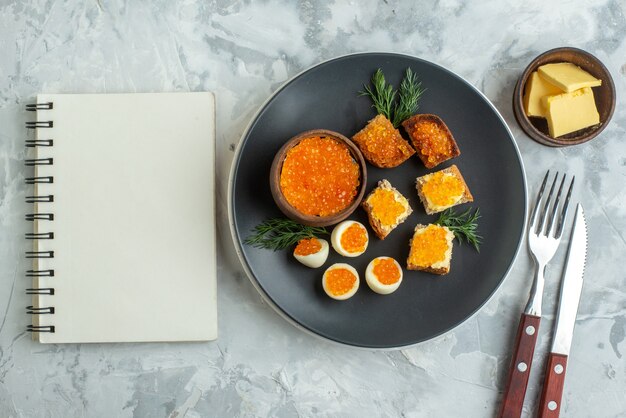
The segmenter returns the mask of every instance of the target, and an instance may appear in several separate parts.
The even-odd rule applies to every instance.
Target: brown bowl
[[[602,132],[609,122],[614,112],[616,100],[616,95],[614,83],[609,71],[595,56],[583,50],[569,47],[563,47],[550,50],[540,55],[531,62],[526,68],[518,81],[514,91],[513,100],[513,108],[515,116],[520,126],[526,134],[536,141],[545,145],[557,147],[581,144],[594,138]],[[600,124],[593,126],[555,138],[550,137],[546,119],[527,116],[524,110],[523,103],[524,88],[532,72],[542,65],[556,62],[570,62],[585,70],[595,77],[602,80],[602,86],[592,88],[600,118]]]
[[[305,225],[318,227],[333,225],[345,219],[357,209],[364,195],[367,181],[366,165],[363,157],[359,149],[347,138],[341,134],[333,131],[322,129],[316,129],[303,132],[289,139],[280,149],[274,158],[270,172],[270,185],[273,198],[279,208],[287,217]],[[303,139],[316,136],[323,137],[329,137],[346,145],[350,151],[353,158],[359,164],[360,170],[360,180],[359,191],[353,203],[348,207],[342,211],[332,215],[324,217],[307,215],[301,213],[288,203],[282,192],[280,185],[280,177],[284,160],[289,150],[299,144]]]

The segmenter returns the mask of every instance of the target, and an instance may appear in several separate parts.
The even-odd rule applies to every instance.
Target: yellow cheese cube
[[[531,75],[525,86],[525,93],[523,99],[524,107],[525,111],[528,116],[545,117],[545,109],[541,99],[545,96],[563,93],[563,91],[557,87],[547,82],[543,81],[536,71],[531,74]]]
[[[600,123],[599,114],[596,107],[593,92],[590,87],[587,87],[576,91],[552,96],[545,96],[542,100],[546,110],[546,115],[550,136],[555,138],[569,133]]]
[[[566,92],[571,92],[586,87],[595,87],[601,85],[601,80],[597,79],[590,74],[572,63],[564,62],[562,63],[547,64],[539,67],[538,70],[539,75],[546,81],[558,87]]]

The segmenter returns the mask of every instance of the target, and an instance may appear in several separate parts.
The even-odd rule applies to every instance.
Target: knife
[[[566,266],[563,274],[556,325],[551,351],[548,357],[543,388],[539,408],[539,418],[554,418],[559,416],[566,370],[582,288],[587,249],[587,227],[582,206],[578,204],[576,210],[567,257]]]

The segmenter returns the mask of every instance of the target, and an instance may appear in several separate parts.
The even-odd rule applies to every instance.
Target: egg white
[[[367,230],[364,225],[359,222],[355,221],[348,220],[342,222],[335,226],[332,232],[331,237],[331,243],[333,247],[340,255],[348,257],[355,257],[359,256],[365,252],[369,243],[369,236]],[[360,252],[356,252],[352,253],[343,248],[341,244],[341,237],[349,227],[354,224],[357,224],[364,228],[366,236],[366,242],[364,250]]]
[[[316,253],[311,254],[307,255],[299,255],[295,254],[295,248],[293,254],[296,260],[308,267],[313,268],[317,268],[322,266],[326,261],[328,257],[329,253],[329,245],[326,240],[317,238],[321,245],[321,249]]]
[[[328,296],[336,300],[344,300],[348,299],[354,295],[357,291],[359,287],[360,283],[360,279],[357,270],[353,267],[345,263],[335,263],[328,268],[324,273],[322,279],[322,285],[325,292]],[[346,293],[342,295],[333,295],[327,288],[327,273],[330,271],[339,268],[344,268],[352,272],[355,276],[356,280],[352,289]]]
[[[376,293],[384,295],[392,293],[397,290],[401,283],[403,278],[403,274],[402,269],[399,263],[394,259],[390,257],[383,257],[375,257],[368,265],[366,269],[365,275],[366,281],[369,287]],[[400,277],[398,281],[392,284],[388,285],[381,283],[377,276],[374,273],[374,262],[378,259],[392,259],[396,265],[400,272]]]

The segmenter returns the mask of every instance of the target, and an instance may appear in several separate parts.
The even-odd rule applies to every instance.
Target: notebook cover
[[[34,286],[54,288],[54,295],[34,296],[34,306],[54,306],[56,311],[51,315],[33,315],[35,325],[54,325],[55,333],[35,333],[41,343],[173,341],[198,341],[215,339],[217,334],[215,221],[215,106],[213,93],[195,93],[111,94],[40,94],[37,98],[38,103],[53,102],[53,109],[37,111],[37,121],[53,121],[53,128],[37,128],[37,139],[54,139],[54,146],[36,148],[37,158],[53,158],[53,165],[36,167],[36,176],[54,176],[54,184],[36,184],[36,195],[54,195],[54,203],[36,203],[36,212],[54,212],[54,221],[35,221],[35,232],[54,232],[54,239],[35,241],[36,251],[54,251],[54,258],[34,260],[36,269],[54,269],[55,276],[35,279]]]

